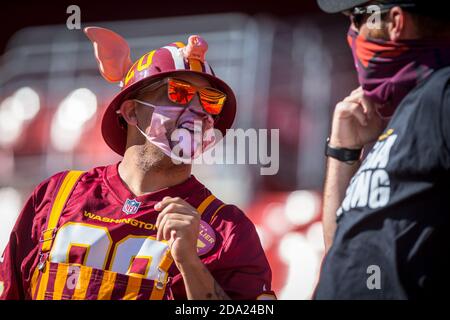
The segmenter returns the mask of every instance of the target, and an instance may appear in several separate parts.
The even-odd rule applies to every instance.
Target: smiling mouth
[[[201,131],[201,126],[197,125],[196,127],[193,122],[187,121],[185,122],[183,122],[179,127],[187,130],[191,132],[192,133]]]

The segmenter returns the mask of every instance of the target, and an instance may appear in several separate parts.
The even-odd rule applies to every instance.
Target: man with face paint
[[[450,269],[450,241],[448,237],[450,210],[449,192],[450,188],[450,26],[448,16],[437,1],[404,1],[318,0],[319,6],[328,13],[342,12],[351,18],[348,36],[361,86],[336,106],[333,117],[331,133],[326,146],[328,160],[324,193],[323,222],[325,243],[327,254],[323,262],[320,278],[315,294],[315,299],[417,299],[443,296],[450,284],[447,274]],[[376,143],[363,161],[362,149]]]
[[[94,45],[95,53],[101,74],[108,82],[119,82],[122,89],[107,107],[102,120],[102,134],[107,144],[124,159],[117,164],[95,168],[87,172],[72,171],[59,173],[40,184],[27,202],[14,228],[0,264],[1,299],[107,299],[274,299],[275,295],[271,290],[271,271],[254,225],[236,206],[224,204],[192,175],[190,161],[215,143],[231,125],[235,116],[236,102],[233,92],[227,84],[215,76],[205,57],[208,46],[205,40],[198,36],[191,36],[187,45],[177,42],[149,52],[132,64],[130,57],[130,49],[123,38],[107,28],[88,27],[85,32]],[[213,129],[217,130],[216,134],[206,134]]]

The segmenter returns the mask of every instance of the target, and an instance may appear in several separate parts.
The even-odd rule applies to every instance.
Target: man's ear
[[[119,110],[121,115],[127,123],[128,125],[133,126],[137,125],[136,105],[137,105],[135,101],[131,100],[125,100],[121,105]]]
[[[390,40],[395,42],[401,40],[413,39],[417,38],[417,33],[416,26],[412,17],[408,12],[399,7],[395,7],[390,10],[389,16],[388,31]]]

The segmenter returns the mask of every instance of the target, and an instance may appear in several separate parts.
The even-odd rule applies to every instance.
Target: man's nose
[[[198,94],[195,94],[195,95],[190,102],[187,108],[187,111],[189,111],[201,117],[205,117],[208,115],[204,110],[201,104]]]

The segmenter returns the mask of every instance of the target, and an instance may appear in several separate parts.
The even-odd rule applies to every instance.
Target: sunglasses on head
[[[164,85],[167,85],[167,97],[172,102],[181,105],[188,105],[196,94],[198,94],[199,100],[205,112],[211,115],[215,116],[220,114],[222,110],[227,97],[226,94],[212,87],[198,87],[187,81],[175,78],[165,78],[150,85],[147,89],[154,90]]]
[[[391,9],[395,7],[407,8],[411,8],[416,7],[416,3],[384,3],[386,4],[378,3],[374,3],[366,6],[359,6],[343,12],[346,16],[350,17],[351,21],[358,30],[359,30],[363,23],[366,18],[375,13],[379,13],[382,14],[387,12]],[[376,6],[379,10],[374,10]]]

